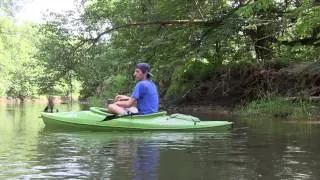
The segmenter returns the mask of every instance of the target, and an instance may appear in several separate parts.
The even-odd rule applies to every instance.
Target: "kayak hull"
[[[118,116],[106,120],[105,118],[113,115],[108,113],[101,108],[94,107],[87,111],[71,112],[47,113],[41,113],[41,116],[46,127],[47,128],[75,128],[89,130],[109,131],[112,130],[180,130],[194,130],[227,129],[231,127],[232,122],[224,121],[201,121],[196,117],[180,114],[167,115],[167,112],[161,112],[149,115]]]

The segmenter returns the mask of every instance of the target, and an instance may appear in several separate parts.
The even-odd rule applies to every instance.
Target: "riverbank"
[[[298,120],[320,120],[320,104],[317,97],[313,98],[299,98],[293,97],[289,98],[266,96],[266,97],[249,102],[246,104],[229,104],[224,101],[224,103],[218,102],[213,102],[205,104],[196,103],[182,104],[166,104],[164,103],[160,104],[160,111],[166,111],[170,114],[175,113],[180,113],[198,116],[200,114],[202,119],[231,119],[236,117],[254,119],[264,117],[264,119]],[[93,106],[106,107],[106,101],[95,97],[95,102],[88,100],[80,100],[74,99],[73,104],[83,104],[88,107]],[[31,98],[24,102],[24,104],[33,103],[37,103],[41,104],[45,107],[47,103],[46,97]],[[63,104],[71,104],[71,101],[65,101],[65,97],[54,96],[54,105]],[[20,101],[8,98],[0,98],[0,104],[16,104]]]
[[[285,62],[275,61],[263,64],[247,65],[231,67],[219,70],[206,80],[198,82],[184,92],[171,95],[168,101],[176,102],[179,104],[208,104],[212,103],[233,106],[237,104],[245,104],[251,101],[262,98],[269,94],[279,97],[301,97],[320,96],[320,63],[316,62],[303,62],[299,63],[295,62]]]
[[[263,64],[232,67],[218,71],[206,80],[199,82],[195,86],[170,98],[167,96],[162,96],[160,102],[160,109],[165,110],[172,113],[177,112],[191,114],[207,114],[215,119],[224,118],[228,118],[236,115],[245,116],[266,114],[266,116],[270,115],[277,118],[289,118],[318,116],[317,110],[320,91],[320,63],[308,62],[295,63],[275,61]],[[96,106],[105,107],[108,99],[101,96],[93,96],[86,99],[73,98],[72,102]],[[37,102],[47,104],[47,96],[38,96],[40,97],[26,98],[26,102]],[[65,96],[54,96],[54,104],[70,103],[71,99]],[[19,100],[8,98],[0,98],[0,103],[18,103]],[[160,91],[166,91],[162,88],[170,88],[159,86]]]
[[[189,109],[200,109],[203,111],[214,109],[218,109],[228,116],[246,116],[265,115],[266,117],[281,118],[308,118],[318,116],[318,110],[320,90],[320,63],[316,62],[284,62],[276,61],[263,64],[240,66],[223,69],[213,75],[207,80],[199,82],[187,91],[175,96],[165,102],[169,106],[186,107]]]

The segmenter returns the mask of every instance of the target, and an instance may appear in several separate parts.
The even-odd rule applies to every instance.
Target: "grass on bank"
[[[313,102],[307,99],[289,100],[285,98],[281,97],[274,97],[268,95],[262,98],[252,101],[244,106],[237,107],[235,112],[242,117],[259,118],[268,118],[291,119],[302,119],[311,118],[312,116],[319,115],[319,103]]]

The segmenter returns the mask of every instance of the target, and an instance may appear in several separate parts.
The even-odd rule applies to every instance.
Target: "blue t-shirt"
[[[158,112],[158,107],[159,101],[157,88],[153,81],[149,80],[140,80],[136,85],[132,94],[131,93],[131,97],[137,100],[137,107],[140,114],[147,114],[154,113]]]

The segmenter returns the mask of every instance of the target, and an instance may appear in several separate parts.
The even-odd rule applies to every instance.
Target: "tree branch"
[[[217,21],[201,20],[198,19],[194,20],[178,20],[160,21],[142,22],[138,22],[132,23],[116,26],[112,28],[106,30],[99,34],[96,38],[90,39],[91,41],[95,42],[99,40],[102,36],[116,30],[123,28],[133,27],[140,26],[160,25],[163,26],[168,25],[166,26],[175,25],[198,25],[211,26],[217,24],[219,24],[219,22]]]
[[[294,46],[299,44],[304,45],[319,46],[320,46],[320,43],[318,42],[320,39],[315,37],[306,37],[308,38],[294,40],[292,41],[280,41],[281,44],[289,46]]]
[[[91,44],[89,48],[87,49],[91,49],[101,38],[103,36],[106,34],[111,33],[111,32],[119,29],[126,28],[143,26],[147,26],[158,25],[163,26],[184,25],[197,25],[210,27],[214,26],[215,27],[210,29],[203,35],[206,36],[212,29],[217,28],[218,28],[225,19],[230,18],[230,16],[236,12],[240,8],[245,6],[251,2],[253,0],[248,0],[247,2],[231,9],[230,11],[218,18],[210,20],[203,19],[199,19],[175,20],[159,21],[139,22],[132,23],[115,26],[111,28],[107,29],[96,36],[97,37],[87,39],[83,39],[74,47],[74,51],[78,50],[81,47],[86,43],[90,42]]]
[[[132,23],[121,25],[115,26],[112,28],[106,30],[99,34],[96,38],[90,39],[94,44],[104,35],[116,30],[123,28],[133,27],[138,26],[142,26],[159,25],[163,26],[168,25],[197,25],[210,26],[214,26],[218,27],[221,23],[224,20],[228,18],[233,14],[239,9],[249,4],[252,0],[247,1],[247,2],[236,7],[231,9],[231,10],[221,17],[216,19],[210,20],[199,19],[189,20],[177,20],[159,21],[139,22]]]

